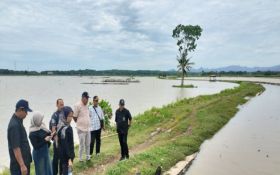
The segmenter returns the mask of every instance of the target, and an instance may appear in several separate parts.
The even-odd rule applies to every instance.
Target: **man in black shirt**
[[[57,99],[56,103],[57,109],[57,111],[53,113],[52,117],[51,118],[49,126],[52,133],[57,132],[57,127],[59,123],[61,118],[64,116],[63,113],[62,108],[64,107],[64,103],[63,99]],[[53,148],[53,158],[52,163],[53,175],[57,175],[58,174],[59,156],[59,155],[58,140],[57,136],[54,137]],[[61,170],[61,167],[60,168]]]
[[[117,109],[115,115],[115,119],[119,141],[121,148],[121,156],[120,161],[125,159],[129,159],[129,153],[128,149],[127,140],[128,130],[131,125],[132,118],[130,112],[124,107],[125,105],[125,103],[123,99],[121,99],[119,103],[119,109]]]
[[[16,105],[16,109],[15,112],[10,120],[8,127],[7,135],[9,152],[10,160],[10,169],[11,175],[29,175],[30,173],[30,165],[32,161],[31,153],[26,131],[23,125],[23,119],[25,119],[28,113],[28,112],[32,112],[27,101],[25,100],[19,100]]]

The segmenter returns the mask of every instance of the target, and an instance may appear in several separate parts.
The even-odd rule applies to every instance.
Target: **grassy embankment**
[[[225,90],[218,94],[200,96],[195,98],[185,99],[161,108],[154,108],[143,113],[133,119],[133,125],[129,132],[128,141],[132,157],[129,160],[118,162],[119,154],[119,148],[117,136],[111,136],[107,137],[102,140],[101,155],[98,157],[93,157],[92,161],[82,163],[75,161],[74,166],[74,174],[102,174],[117,175],[134,174],[141,171],[141,174],[153,174],[158,166],[162,166],[165,172],[179,161],[184,159],[186,155],[190,155],[198,151],[200,146],[205,140],[210,138],[230,120],[235,115],[238,110],[238,106],[248,101],[244,97],[253,96],[265,90],[261,85],[250,83],[240,83],[240,86],[233,89]]]

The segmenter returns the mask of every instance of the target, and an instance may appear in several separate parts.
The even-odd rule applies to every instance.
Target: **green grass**
[[[184,159],[188,155],[192,154],[198,151],[203,141],[212,137],[220,129],[235,115],[238,110],[238,106],[248,101],[244,98],[250,96],[254,96],[258,93],[264,91],[264,87],[260,85],[252,83],[240,83],[240,86],[233,89],[225,90],[218,94],[199,96],[195,98],[185,99],[179,101],[159,108],[153,108],[133,118],[133,124],[129,131],[128,144],[133,156],[128,160],[120,162],[116,161],[120,153],[119,143],[116,135],[102,139],[101,154],[99,157],[93,157],[90,162],[79,163],[75,158],[74,167],[74,174],[80,174],[80,172],[91,171],[93,167],[100,167],[107,164],[106,170],[98,174],[120,175],[133,174],[137,172],[141,172],[141,174],[153,174],[158,166],[162,166],[164,171],[167,171],[179,161]],[[110,135],[115,132],[110,131],[104,135]],[[76,146],[76,155],[78,155],[78,150]],[[150,133],[156,133],[152,137]]]
[[[185,156],[192,154],[198,151],[200,146],[205,140],[210,138],[234,116],[238,110],[237,106],[243,104],[247,101],[245,97],[250,96],[254,96],[258,93],[264,91],[264,88],[260,85],[249,83],[241,83],[239,87],[233,89],[222,91],[221,93],[213,95],[201,96],[195,98],[182,100],[159,109],[153,109],[136,118],[136,122],[131,131],[130,138],[137,135],[133,133],[142,132],[138,129],[148,125],[151,130],[160,127],[166,130],[172,128],[171,132],[162,132],[153,138],[155,146],[151,146],[146,150],[136,155],[127,161],[114,164],[105,172],[110,175],[117,174],[133,174],[137,171],[141,172],[141,174],[153,174],[158,166],[162,166],[165,171],[169,169],[179,161],[185,158]],[[147,128],[143,128],[143,132]],[[129,145],[133,145],[132,141]]]

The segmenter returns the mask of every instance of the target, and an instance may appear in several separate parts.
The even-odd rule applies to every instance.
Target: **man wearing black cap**
[[[129,152],[128,148],[127,141],[128,130],[131,125],[131,121],[132,119],[130,112],[125,107],[125,102],[122,98],[119,103],[119,109],[117,109],[115,115],[115,119],[119,141],[121,148],[121,156],[120,161],[125,159],[129,159]]]
[[[26,131],[23,125],[23,119],[25,119],[28,113],[28,112],[32,112],[27,101],[25,100],[19,100],[16,105],[16,109],[15,112],[10,120],[8,127],[7,136],[8,140],[8,144],[10,159],[10,169],[11,175],[29,175],[30,173],[30,165],[32,161],[31,153]]]

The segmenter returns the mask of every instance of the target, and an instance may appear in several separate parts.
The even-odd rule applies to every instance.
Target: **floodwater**
[[[160,107],[180,99],[187,97],[194,97],[200,95],[217,93],[225,89],[237,86],[237,84],[220,82],[211,83],[206,81],[186,81],[185,84],[192,84],[199,87],[189,89],[173,88],[172,85],[176,84],[180,84],[180,80],[161,80],[153,77],[145,77],[137,78],[142,82],[125,85],[114,85],[92,84],[81,84],[84,83],[89,83],[93,82],[97,83],[102,81],[104,77],[50,76],[0,76],[0,109],[1,113],[0,117],[1,121],[0,134],[0,169],[9,165],[8,149],[7,142],[7,129],[8,123],[15,109],[15,105],[18,100],[22,98],[26,99],[29,101],[31,109],[42,111],[45,115],[44,123],[48,124],[52,113],[55,111],[56,99],[59,98],[63,98],[66,105],[72,106],[79,101],[83,91],[88,91],[91,96],[98,95],[102,99],[108,100],[112,104],[113,112],[117,108],[119,99],[124,98],[126,102],[126,106],[134,116],[147,110],[153,107]],[[24,121],[24,124],[28,132],[30,120],[32,113],[30,113]],[[75,139],[77,140],[77,135],[74,135]]]
[[[211,139],[202,143],[201,150],[196,159],[193,163],[186,175],[280,175],[280,86],[265,85],[266,91],[261,95],[253,98],[249,102],[242,106],[236,116],[230,120],[231,121]]]
[[[243,81],[258,82],[269,83],[280,84],[280,78],[278,77],[273,78],[269,77],[264,78],[262,77],[216,77],[216,80],[223,81],[225,80],[230,81]],[[209,80],[209,77],[189,77],[185,79],[192,80],[201,80],[206,81],[204,80]]]

